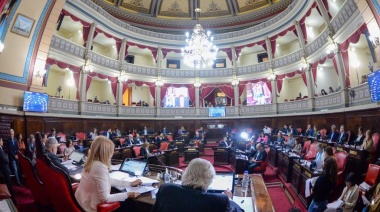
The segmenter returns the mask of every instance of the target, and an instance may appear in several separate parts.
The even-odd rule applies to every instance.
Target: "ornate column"
[[[122,110],[123,98],[123,86],[124,80],[122,78],[118,77],[117,88],[116,100],[117,112],[117,116],[121,116],[122,113],[121,108]]]
[[[340,44],[337,44],[337,47],[335,57],[336,63],[338,70],[339,75],[338,77],[338,81],[341,88],[341,97],[343,104],[344,107],[348,107],[349,103],[349,95],[346,83],[346,75],[344,67],[344,63],[340,47]]]
[[[194,84],[195,90],[195,96],[196,112],[196,116],[199,116],[200,114],[200,100],[199,102],[200,94],[200,88],[201,84],[199,78],[200,77],[196,77]]]
[[[276,115],[278,112],[277,96],[277,78],[275,77],[271,80],[272,94],[271,92],[272,98],[272,100],[273,110]]]
[[[93,38],[97,24],[96,22],[95,22],[91,24],[90,30],[86,44],[85,49],[86,47],[85,52],[85,58],[83,59],[88,59],[90,55],[89,55],[90,53],[93,41]]]
[[[325,23],[325,24],[330,31],[330,35],[333,35],[334,34],[333,29],[330,22],[330,19],[327,12],[325,7],[322,1],[323,0],[316,0],[316,2],[321,13],[323,19]]]
[[[272,48],[271,44],[270,39],[269,37],[265,37],[266,46],[267,48],[268,60],[271,65],[272,63],[273,57],[272,52]]]
[[[314,88],[314,84],[312,74],[312,70],[310,64],[307,64],[305,70],[307,84],[308,94],[308,100],[310,103],[311,110],[314,111],[315,109],[315,99],[314,95],[315,93]]]
[[[294,24],[296,28],[297,33],[299,42],[300,44],[301,49],[304,50],[305,48],[305,43],[306,43],[304,39],[304,36],[302,30],[298,21],[295,21]]]
[[[86,88],[87,82],[88,70],[86,70],[88,66],[84,65],[81,68],[80,78],[79,85],[79,106],[78,111],[80,115],[83,115],[85,111],[85,105],[87,101],[87,93]]]

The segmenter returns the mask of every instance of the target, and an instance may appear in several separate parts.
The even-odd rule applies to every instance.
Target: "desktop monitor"
[[[73,151],[69,156],[69,160],[72,160],[77,163],[80,163],[85,155],[86,154],[77,151]]]
[[[380,70],[377,71],[372,73],[371,72],[368,76],[368,83],[371,97],[371,101],[374,102],[379,102],[380,100]]]
[[[131,175],[135,176],[139,176],[144,174],[145,169],[147,165],[147,162],[145,161],[141,161],[135,160],[125,159],[121,165],[119,171],[125,172]]]
[[[207,108],[209,109],[209,117],[224,117],[226,116],[225,107],[211,107]]]
[[[48,95],[43,93],[39,93],[26,91],[24,92],[23,111],[28,112],[47,112],[48,102]]]
[[[220,193],[228,189],[230,189],[233,194],[234,185],[235,173],[233,172],[217,172],[213,179],[213,180],[208,189],[207,192],[212,193]]]

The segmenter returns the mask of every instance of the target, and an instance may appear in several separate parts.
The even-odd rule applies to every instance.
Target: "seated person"
[[[31,134],[27,142],[27,144],[28,152],[33,154],[35,152],[36,146],[35,142],[35,138],[33,134]]]
[[[267,134],[266,136],[263,131],[262,133],[261,131],[261,133],[257,140],[257,143],[262,142],[266,143],[268,140]]]
[[[286,148],[288,148],[293,149],[295,145],[295,141],[293,140],[295,140],[292,133],[290,133],[289,132],[287,141],[284,142]]]
[[[305,132],[305,136],[310,137],[314,137],[314,129],[311,128],[311,125],[308,125],[306,131]]]
[[[293,125],[289,125],[289,128],[287,134],[292,133],[292,135],[297,135],[297,133],[296,129],[291,126]]]
[[[49,137],[47,140],[45,145],[47,150],[46,153],[47,156],[54,165],[60,168],[66,172],[69,176],[69,171],[65,166],[61,164],[62,160],[56,155],[57,153],[57,149],[59,144],[55,137]]]
[[[118,128],[115,128],[113,134],[114,137],[121,137],[121,133]]]
[[[287,134],[288,133],[288,129],[287,125],[284,125],[283,129],[281,131],[283,134]]]
[[[343,212],[353,212],[357,202],[359,195],[359,189],[355,182],[355,174],[352,172],[347,175],[347,176],[345,180],[346,186],[338,200],[339,200],[343,201],[339,207],[337,207],[341,209],[335,209],[329,208],[329,204],[327,210],[324,211],[326,212],[330,212],[328,211],[334,212],[338,210],[342,209]]]
[[[132,134],[129,134],[127,138],[125,140],[122,146],[126,147],[127,146],[131,146],[135,143],[134,142]]]
[[[183,210],[184,211],[218,212],[223,211],[241,211],[241,208],[235,203],[228,198],[232,198],[232,193],[228,190],[223,193],[225,194],[211,193],[206,192],[215,175],[215,171],[213,165],[208,161],[200,158],[192,159],[182,176],[182,185],[167,183],[161,185],[156,196],[156,201],[153,207],[153,212],[175,212]]]
[[[303,148],[303,142],[301,140],[297,139],[295,139],[295,145],[292,150],[294,152],[299,155],[301,155],[301,152]]]
[[[95,97],[93,102],[95,103],[99,103],[99,99],[98,101],[97,97]]]
[[[163,130],[162,128],[161,133],[165,134],[163,135],[170,134],[170,132],[165,128],[167,127],[163,127]]]
[[[264,126],[263,131],[264,134],[270,135],[271,133],[271,128],[270,128],[266,126]]]
[[[340,144],[346,144],[348,140],[348,135],[346,131],[345,133],[344,125],[341,125],[340,127],[340,131],[338,139],[337,143],[338,142]]]
[[[319,130],[318,130],[316,125],[314,125],[313,132],[313,136],[312,137],[319,139],[321,138],[321,135]]]
[[[199,143],[203,143],[203,136],[198,133],[200,132],[196,131],[194,137],[193,138],[193,142],[199,144]]]
[[[146,126],[144,126],[142,130],[140,132],[141,135],[146,135],[150,134],[150,132]]]
[[[103,132],[103,136],[105,136],[107,138],[112,140],[113,136],[112,134],[112,130],[110,127],[108,130]]]
[[[79,140],[76,145],[74,145],[75,150],[80,150],[78,151],[83,152],[84,146],[83,145],[83,141],[81,140]]]
[[[139,134],[136,134],[136,137],[132,140],[134,141],[133,144],[135,144],[139,145],[144,143],[145,142],[141,139]]]
[[[93,131],[89,133],[90,137],[89,135],[89,139],[93,140],[98,136],[97,129],[98,128],[93,128]]]
[[[156,144],[157,148],[160,148],[161,144],[161,142],[163,142],[167,140],[164,136],[163,133],[160,133],[160,135],[156,137],[155,142],[155,146]]]
[[[374,150],[374,144],[372,139],[371,132],[372,131],[368,130],[367,129],[365,137],[363,141],[363,143],[361,147],[364,150],[366,150],[370,152],[370,154],[368,158],[367,157],[367,161],[371,161],[372,157],[372,154]]]
[[[376,212],[380,211],[380,183],[378,183],[375,189],[372,194],[372,198],[368,201],[370,202],[365,204],[366,205],[363,209],[363,212]]]
[[[65,161],[68,160],[69,155],[75,150],[75,148],[73,144],[73,141],[70,139],[69,138],[66,142],[66,146],[63,152],[64,159]]]
[[[323,157],[324,151],[323,147],[321,143],[318,143],[316,146],[316,159],[314,160],[321,160],[325,159]]]
[[[329,135],[327,136],[327,140],[329,140],[331,142],[337,142],[337,141],[339,137],[339,135],[336,131],[336,126],[334,125],[331,126],[331,131]]]
[[[109,172],[111,165],[111,158],[113,155],[115,146],[111,140],[103,136],[99,136],[92,142],[91,149],[88,154],[88,157],[84,165],[80,182],[78,187],[75,193],[75,197],[80,206],[86,211],[91,212],[97,212],[97,204],[102,203],[108,203],[120,201],[120,206],[119,210],[124,211],[134,211],[128,207],[125,200],[129,198],[136,198],[141,194],[134,192],[124,192],[111,194],[111,186],[118,187],[137,186],[142,184],[142,182],[139,178],[132,182],[110,178]]]
[[[198,130],[199,134],[204,135],[202,134],[206,134],[206,133],[203,128],[204,127],[200,127]]]
[[[145,142],[142,146],[140,150],[140,155],[138,156],[142,157],[147,158],[152,154],[149,152],[149,146],[150,146],[149,142]]]
[[[219,142],[219,147],[226,148],[230,148],[231,147],[230,144],[232,143],[229,144],[226,136],[224,136],[222,141]]]
[[[364,140],[365,136],[363,133],[363,130],[361,126],[358,128],[358,134],[354,142],[355,145],[362,145]]]
[[[266,159],[267,155],[267,154],[264,148],[263,147],[262,143],[258,143],[256,146],[256,149],[257,151],[254,157],[252,158],[250,158],[249,164],[250,164],[248,168],[248,173],[251,174],[253,173],[253,169],[260,166],[261,162],[262,162]]]
[[[282,131],[279,131],[277,135],[277,139],[276,142],[277,144],[282,146],[284,142],[284,139]]]
[[[182,127],[178,130],[178,136],[180,136],[185,132],[187,131],[185,130],[184,126],[180,126]]]
[[[253,137],[252,139],[251,137],[250,144],[246,146],[246,151],[248,158],[253,157],[254,157],[254,156],[256,153],[256,144]]]

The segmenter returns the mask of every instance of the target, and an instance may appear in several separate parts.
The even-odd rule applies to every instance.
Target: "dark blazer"
[[[262,151],[256,153],[255,157],[253,158],[257,161],[264,161],[266,159],[267,155],[266,151],[264,150],[266,149],[262,149]]]
[[[308,136],[313,137],[314,135],[314,129],[310,129],[310,130],[305,132],[305,136]]]
[[[0,170],[1,174],[5,177],[10,177],[11,172],[9,166],[9,160],[7,156],[2,147],[0,147]]]
[[[278,143],[281,145],[283,145],[284,141],[284,137],[278,137],[276,141]]]
[[[228,141],[224,142],[223,139],[221,142],[220,140],[219,147],[227,147],[228,144],[229,146]],[[226,143],[227,143],[227,144],[226,145]]]
[[[132,139],[126,138],[126,139],[122,146],[132,146],[130,145],[134,144],[134,140]]]
[[[360,145],[364,143],[363,142],[365,137],[364,133],[360,138],[358,141],[358,136],[356,137],[354,141],[355,143]]]
[[[329,140],[331,140],[331,142],[337,142],[339,137],[339,133],[335,131],[334,133],[332,132],[331,131],[327,138]]]
[[[133,144],[142,144],[145,142],[140,138],[136,139],[138,138],[134,138],[133,140]]]
[[[337,140],[338,143],[346,143],[348,140],[348,133],[344,131],[343,133],[339,133]]]
[[[63,165],[60,163],[62,162],[60,158],[56,157],[58,156],[50,152],[47,152],[46,154],[47,156],[51,161],[54,165],[62,169],[63,170],[69,175],[69,170]]]
[[[297,135],[298,134],[295,128],[290,129],[289,127],[287,134],[288,133],[292,133],[293,135]]]
[[[12,161],[16,160],[15,155],[16,157],[18,150],[19,152],[19,149],[16,138],[9,138],[8,141],[8,150],[9,160]]]
[[[140,155],[138,155],[142,157],[143,155],[146,159],[148,156],[148,154],[146,149],[145,148],[141,148],[140,151]]]
[[[284,134],[287,134],[288,132],[288,128],[284,128],[280,131]]]
[[[103,134],[104,136],[112,140],[113,138],[113,133],[112,132],[104,131]],[[107,136],[107,134],[108,134],[108,135]]]
[[[231,205],[228,198],[225,194],[209,193],[205,193],[204,191],[193,189],[179,185],[173,184],[162,184],[156,196],[157,198],[152,211],[155,212],[175,212],[179,211],[186,212],[216,212],[235,211],[239,211],[240,207],[233,203],[233,201]],[[233,207],[230,206],[233,205]]]

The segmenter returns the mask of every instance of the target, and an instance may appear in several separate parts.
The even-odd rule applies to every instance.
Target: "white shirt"
[[[265,134],[271,134],[271,130],[268,126],[267,128],[263,128],[264,135]]]
[[[75,196],[80,206],[86,211],[93,212],[97,212],[97,204],[102,203],[107,203],[112,202],[123,201],[128,198],[127,192],[112,194],[110,194],[111,186],[120,186],[125,187],[130,185],[128,181],[117,180],[110,178],[108,169],[104,164],[98,161],[94,161],[92,166],[89,172],[82,171],[82,177],[79,186],[76,191]]]

